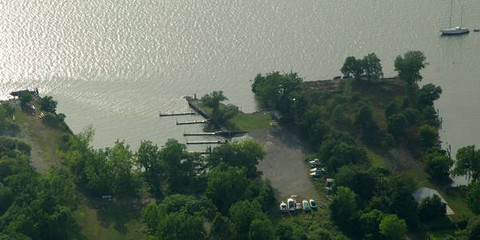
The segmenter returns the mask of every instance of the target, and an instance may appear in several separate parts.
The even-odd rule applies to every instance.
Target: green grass
[[[142,231],[143,226],[137,213],[133,214],[129,209],[117,208],[104,211],[85,206],[81,206],[77,212],[75,218],[80,227],[79,236],[75,239],[102,239],[107,240],[146,239],[146,238]]]
[[[370,149],[366,149],[367,151],[367,155],[371,162],[373,167],[379,167],[387,169],[391,169],[391,162],[386,159],[383,157],[375,153],[371,150]]]
[[[229,123],[234,129],[239,130],[245,131],[249,130],[265,128],[269,128],[270,126],[271,115],[267,113],[266,113],[259,115],[247,114],[241,113],[239,113],[231,119],[230,118]]]

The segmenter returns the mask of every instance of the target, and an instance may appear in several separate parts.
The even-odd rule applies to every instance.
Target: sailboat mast
[[[450,24],[449,26],[451,29],[452,25],[452,14],[453,4],[453,0],[451,0],[450,15]]]
[[[463,26],[463,20],[464,8],[462,4],[461,20],[460,28],[461,27]]]

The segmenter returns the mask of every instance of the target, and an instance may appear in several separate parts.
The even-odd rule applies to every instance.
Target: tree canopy
[[[408,51],[402,56],[397,56],[394,62],[394,70],[398,72],[399,78],[404,81],[410,86],[414,85],[413,84],[422,80],[422,77],[419,72],[429,64],[425,62],[426,58],[422,51]]]

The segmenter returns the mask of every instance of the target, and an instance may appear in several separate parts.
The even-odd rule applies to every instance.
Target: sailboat
[[[468,28],[466,28],[462,27],[463,23],[463,12],[464,12],[463,7],[462,5],[461,22],[460,26],[452,27],[452,14],[453,4],[453,0],[451,0],[450,15],[450,26],[448,29],[444,29],[440,30],[443,36],[444,35],[458,35],[467,34],[470,32]]]

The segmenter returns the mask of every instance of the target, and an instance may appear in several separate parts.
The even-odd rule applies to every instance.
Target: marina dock
[[[195,115],[197,114],[194,112],[184,112],[182,113],[159,113],[159,117],[177,116]]]
[[[182,125],[197,124],[203,124],[208,122],[208,120],[195,120],[191,121],[177,122],[176,121],[176,125]]]
[[[221,132],[201,132],[197,133],[184,133],[183,136],[215,136],[219,134]]]
[[[208,141],[208,140],[206,141],[187,141],[186,144],[226,144],[227,142],[228,141],[216,140],[212,140]]]

